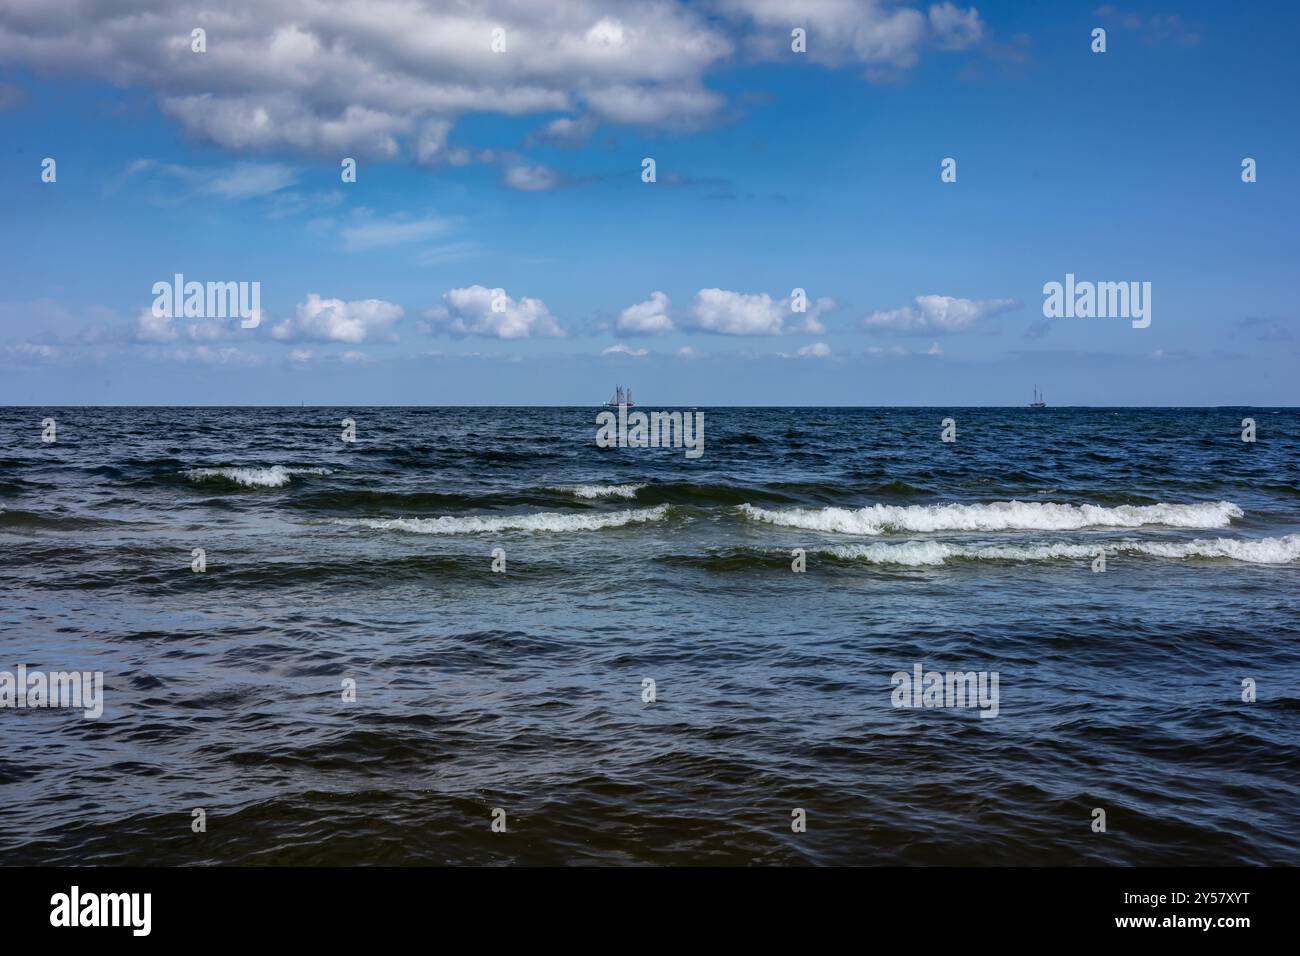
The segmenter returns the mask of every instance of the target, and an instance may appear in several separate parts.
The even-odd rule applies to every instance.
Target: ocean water
[[[0,709],[0,859],[6,864],[647,864],[1300,864],[1300,412],[1294,409],[705,409],[705,451],[596,447],[594,408],[5,408],[0,415],[0,668],[103,671],[104,715],[57,709]],[[986,707],[895,707],[893,675],[916,668],[998,674],[997,717]],[[57,419],[57,443],[41,442],[43,418]],[[1258,422],[1258,442],[1240,440],[1245,416]],[[940,441],[941,420],[956,419],[956,442]],[[356,420],[356,443],[341,441],[342,418]],[[206,833],[192,832],[193,809],[206,811]],[[191,570],[194,548],[206,552],[206,571]]]

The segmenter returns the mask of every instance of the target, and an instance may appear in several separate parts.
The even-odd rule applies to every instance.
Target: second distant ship
[[[635,406],[630,387],[625,390],[622,386],[616,386],[616,390],[612,399],[605,402],[605,406],[610,407],[625,406]]]

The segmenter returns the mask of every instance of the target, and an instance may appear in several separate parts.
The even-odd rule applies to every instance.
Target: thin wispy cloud
[[[446,219],[435,217],[409,219],[393,217],[381,219],[366,218],[341,227],[339,233],[344,249],[355,252],[428,241],[446,234],[452,227],[452,223]]]
[[[897,309],[873,312],[862,321],[864,328],[874,331],[886,331],[906,335],[931,335],[935,333],[956,333],[970,331],[989,319],[1018,307],[1019,303],[1011,298],[976,300],[940,295],[922,295],[915,297],[912,304]]]
[[[140,159],[131,163],[111,188],[118,188],[130,182],[152,184],[160,190],[159,198],[173,204],[186,199],[209,198],[236,201],[265,197],[287,189],[299,182],[299,171],[282,163],[242,162],[210,166],[187,165],[150,159]]]

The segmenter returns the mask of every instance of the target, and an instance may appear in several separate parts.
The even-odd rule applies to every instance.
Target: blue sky
[[[1052,404],[1296,405],[1297,312],[1296,49],[1299,16],[1292,4],[918,4],[840,0],[665,3],[230,3],[219,17],[193,2],[89,5],[76,0],[21,1],[0,9],[0,174],[5,182],[0,307],[0,402],[15,404],[584,404],[602,401],[622,382],[645,404],[1020,405],[1037,382]],[[152,286],[180,272],[189,280],[260,282],[263,321],[255,330],[213,318],[151,321]],[[1124,318],[1043,318],[1043,285],[1069,273],[1082,280],[1151,282],[1151,327],[1136,329]],[[790,52],[791,27],[806,26],[808,53]],[[358,160],[357,182],[340,182],[342,158]],[[206,53],[191,50],[191,27],[207,29]],[[1257,160],[1258,182],[1242,183],[1242,158]],[[957,160],[957,182],[940,182],[943,158]],[[1090,52],[1094,27],[1107,30],[1107,52]],[[809,312],[791,310],[792,289],[806,289]],[[643,158],[655,159],[657,183],[641,182]],[[41,182],[43,158],[56,159],[57,181]],[[505,30],[505,53],[489,49],[495,26]],[[505,312],[486,305],[499,287]]]

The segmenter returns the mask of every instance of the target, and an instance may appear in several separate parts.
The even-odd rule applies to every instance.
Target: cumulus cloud
[[[675,327],[669,315],[670,299],[662,292],[654,290],[648,300],[629,306],[620,313],[616,326],[620,333],[632,335],[651,335],[673,331]]]
[[[553,170],[547,167],[538,165],[534,166],[518,165],[507,168],[504,177],[505,183],[512,188],[523,191],[545,191],[553,188],[560,183],[560,176]]]
[[[792,298],[776,300],[766,293],[748,294],[708,287],[697,292],[691,308],[691,328],[697,331],[719,334],[745,336],[779,335],[787,331],[801,331],[819,335],[824,329],[818,317],[834,307],[834,301],[828,298],[819,298],[802,313],[792,312]],[[796,327],[788,330],[785,324],[789,319]]]
[[[824,342],[818,342],[800,348],[797,352],[797,356],[805,358],[826,358],[830,357],[832,353],[830,348]]]
[[[718,112],[723,97],[702,88],[703,73],[729,57],[734,46],[726,28],[689,4],[669,1],[611,6],[593,1],[525,4],[512,0],[423,3],[395,0],[324,2],[317,0],[227,0],[218,10],[200,0],[123,0],[110,4],[45,0],[0,5],[0,61],[64,75],[90,74],[120,85],[154,87],[163,111],[194,136],[233,150],[298,149],[314,153],[386,157],[417,155],[422,162],[438,162],[446,149],[446,125],[469,113],[587,112],[614,123],[669,124]],[[207,53],[191,52],[191,29],[207,28]],[[492,51],[492,30],[505,30],[506,53]]]
[[[471,335],[503,339],[562,336],[563,331],[542,300],[526,297],[516,300],[497,290],[476,285],[469,287],[449,290],[442,296],[444,304],[426,312],[426,317],[438,328],[456,335]]]
[[[789,54],[790,28],[802,25],[807,31],[807,58],[831,66],[855,64],[865,67],[869,76],[883,78],[915,65],[927,44],[950,50],[971,46],[983,36],[983,25],[976,8],[962,9],[949,2],[931,5],[927,14],[893,0],[821,0],[792,8],[788,0],[717,0],[721,10],[731,16],[750,20],[758,28],[744,40],[748,52],[761,58],[776,58]]]
[[[863,320],[864,327],[870,330],[894,332],[909,335],[930,335],[937,332],[952,333],[968,331],[984,320],[1005,312],[1020,305],[1016,300],[1004,298],[985,300],[975,300],[937,295],[922,295],[914,298],[914,304],[892,310],[875,312]]]
[[[311,341],[356,344],[368,341],[393,341],[396,337],[392,326],[404,315],[404,309],[393,303],[377,299],[345,301],[340,299],[323,299],[318,293],[310,293],[306,301],[297,305],[294,318],[281,322],[271,329],[272,338],[282,341]]]
[[[474,154],[448,146],[448,133],[462,115],[560,113],[581,118],[551,121],[545,136],[582,141],[596,122],[669,128],[701,126],[725,115],[726,98],[705,85],[708,72],[731,61],[737,41],[766,57],[788,48],[792,16],[809,27],[809,59],[898,71],[914,64],[925,46],[954,49],[976,42],[983,30],[977,11],[942,2],[922,11],[893,0],[819,0],[792,8],[788,0],[716,0],[711,5],[669,0],[619,4],[589,0],[529,4],[514,0],[460,0],[454,3],[398,0],[226,0],[216,8],[202,0],[118,0],[111,4],[76,0],[13,0],[0,6],[0,62],[65,77],[79,74],[156,91],[160,109],[193,137],[236,151],[296,150],[335,157],[411,158],[430,165],[469,162]],[[206,53],[191,52],[191,31],[198,26],[208,30]],[[0,109],[21,103],[21,91],[0,85]],[[506,52],[492,51],[492,31],[505,30]]]

